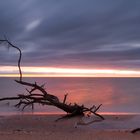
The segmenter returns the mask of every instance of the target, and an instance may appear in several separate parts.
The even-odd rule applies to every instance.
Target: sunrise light
[[[26,77],[140,77],[140,71],[125,70],[105,69],[82,69],[68,68],[64,68],[46,67],[22,67],[23,76]],[[18,68],[15,66],[1,66],[0,69],[0,77],[15,77],[19,76],[18,72]]]

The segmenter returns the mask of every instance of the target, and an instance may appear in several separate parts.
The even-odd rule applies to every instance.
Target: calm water
[[[103,105],[100,110],[100,112],[115,112],[140,113],[140,78],[24,78],[24,81],[37,82],[41,84],[45,83],[46,85],[46,89],[48,92],[58,96],[62,101],[63,99],[64,94],[69,93],[67,102],[70,103],[75,103],[84,104],[89,107],[93,105],[94,104],[96,105],[103,104]],[[0,95],[1,97],[10,96],[16,96],[17,94],[21,94],[26,93],[25,87],[24,87],[20,85],[13,81],[17,78],[0,78]],[[10,102],[10,106],[8,106],[7,102],[1,102],[0,105],[0,113],[21,112],[16,109],[12,106],[16,103],[14,102]],[[54,107],[50,107],[46,106],[45,107],[39,106],[37,104],[35,111],[36,112],[50,112],[54,113],[56,112],[60,112],[62,111]],[[26,113],[30,111],[29,107],[26,111]]]

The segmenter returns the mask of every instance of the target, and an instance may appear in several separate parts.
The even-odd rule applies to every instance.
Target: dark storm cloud
[[[140,60],[139,54],[140,50],[140,11],[139,9],[140,5],[140,1],[136,0],[119,0],[115,1],[109,0],[73,0],[69,1],[63,0],[58,1],[56,0],[23,0],[14,0],[10,1],[6,0],[4,1],[0,1],[0,35],[2,38],[5,33],[16,45],[20,46],[23,51],[23,65],[62,66],[72,66],[91,67],[96,66],[100,67],[135,68],[139,68]],[[14,64],[16,59],[13,55],[9,56],[12,59],[4,58],[6,57],[1,50],[0,59],[0,64]]]

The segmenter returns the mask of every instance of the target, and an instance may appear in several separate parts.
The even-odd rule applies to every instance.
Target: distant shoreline
[[[5,116],[20,115],[64,115],[67,113],[59,112],[24,112],[20,111],[22,112],[18,111],[20,112],[0,112],[0,116]],[[140,113],[136,113],[126,112],[99,112],[99,114],[107,116],[108,115],[114,116],[115,115],[140,115]]]

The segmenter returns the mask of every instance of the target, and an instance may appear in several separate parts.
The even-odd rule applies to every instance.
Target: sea
[[[122,113],[123,114],[135,114],[140,113],[140,78],[97,78],[81,77],[83,78],[77,77],[51,77],[46,77],[42,78],[23,78],[23,80],[28,82],[35,83],[35,82],[40,85],[45,84],[45,88],[47,92],[58,97],[62,102],[65,94],[68,94],[67,98],[66,103],[70,104],[69,103],[73,104],[75,103],[89,107],[93,105],[99,106],[98,105],[102,104],[102,105],[99,110],[100,113],[113,114],[113,113],[118,114]],[[49,106],[35,105],[35,109],[33,110],[29,107],[27,107],[23,112],[20,107],[19,109],[15,108],[14,105],[18,102],[14,101],[1,101],[0,104],[0,115],[3,114],[15,114],[34,113],[47,114],[63,113],[63,111],[55,107],[51,106]],[[26,89],[30,89],[30,88],[19,84],[14,81],[14,80],[19,78],[9,77],[1,77],[0,80],[0,98],[7,97],[17,96],[19,94],[27,94],[27,93]],[[35,91],[35,93],[39,93],[39,91]]]

